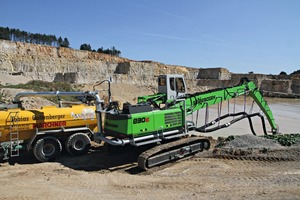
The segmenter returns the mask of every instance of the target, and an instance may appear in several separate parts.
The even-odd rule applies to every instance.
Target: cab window
[[[183,78],[177,78],[175,79],[176,83],[176,91],[181,93],[185,93],[185,87],[184,83]]]
[[[175,83],[174,78],[170,78],[170,87],[173,92],[175,89]]]
[[[166,84],[166,78],[159,78],[158,81],[158,85],[161,86],[165,86]]]

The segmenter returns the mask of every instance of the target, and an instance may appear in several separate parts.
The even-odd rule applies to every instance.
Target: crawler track
[[[180,159],[188,156],[193,155],[204,150],[208,150],[210,147],[210,142],[207,138],[203,137],[189,137],[191,138],[186,138],[176,141],[157,146],[146,151],[141,154],[138,158],[138,164],[139,168],[146,170],[150,168]]]

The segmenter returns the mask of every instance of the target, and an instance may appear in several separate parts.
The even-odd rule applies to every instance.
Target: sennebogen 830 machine
[[[261,118],[264,135],[267,134],[265,122],[265,116],[269,123],[273,134],[279,133],[271,110],[258,89],[254,83],[245,78],[241,80],[239,84],[231,87],[215,89],[192,94],[188,94],[186,84],[183,75],[168,74],[158,76],[158,93],[152,95],[139,97],[137,104],[133,105],[125,102],[121,110],[116,102],[110,101],[108,106],[104,106],[103,100],[99,97],[98,92],[87,92],[68,94],[69,95],[81,96],[83,100],[94,101],[96,109],[95,112],[98,131],[93,131],[93,135],[92,139],[96,141],[103,141],[109,145],[117,146],[132,145],[137,147],[152,144],[158,144],[154,147],[149,149],[141,154],[138,159],[138,166],[144,169],[150,168],[159,165],[197,153],[210,148],[210,140],[206,137],[189,137],[189,131],[206,132],[211,132],[223,128],[228,127],[232,124],[246,118],[249,122],[251,130],[255,134],[251,118],[256,116]],[[211,121],[205,120],[204,125],[199,126],[193,121],[187,120],[187,116],[191,115],[201,109],[206,109],[215,104],[219,104],[239,96],[251,96],[262,112],[253,113],[244,111],[240,112],[232,112],[222,115],[220,111],[221,106],[218,106],[218,117]],[[57,143],[72,136],[76,131],[66,137],[60,137],[54,134],[50,136],[44,133],[38,137],[39,140],[30,139],[30,146],[39,145],[40,157],[51,160],[57,157]],[[71,152],[80,152],[81,148],[88,146],[90,141],[82,137],[77,137],[70,142],[67,142],[66,148]],[[108,82],[108,92],[109,99],[111,99],[110,84],[111,80],[105,80],[100,83]],[[226,118],[232,119],[224,124],[219,123]],[[204,119],[208,119],[208,111]],[[64,129],[63,123],[60,130]],[[14,101],[18,104],[18,98]],[[105,115],[105,119],[103,121],[103,115]],[[38,141],[43,140],[43,143]]]

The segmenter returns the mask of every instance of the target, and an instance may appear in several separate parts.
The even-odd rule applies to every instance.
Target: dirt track
[[[55,163],[38,163],[29,155],[25,156],[20,160],[16,160],[16,165],[2,164],[0,168],[1,199],[119,199],[206,199],[210,198],[219,199],[300,199],[300,161],[259,161],[209,158],[198,155],[180,162],[161,167],[145,172],[138,169],[135,161],[139,152],[135,149],[128,149],[122,153],[112,155],[102,152],[104,147],[100,146],[91,151],[89,155],[78,157],[71,157],[64,155]]]
[[[300,199],[300,159],[293,161],[267,161],[220,159],[203,157],[199,155],[181,162],[176,163],[144,172],[137,168],[136,160],[139,152],[132,148],[115,155],[109,155],[103,151],[103,146],[96,147],[87,155],[79,157],[70,157],[64,154],[57,162],[49,163],[39,163],[30,155],[24,155],[22,159],[16,160],[14,165],[6,163],[0,165],[0,199],[125,199]],[[140,87],[133,91],[132,87],[126,87],[122,84],[115,87],[113,93],[123,97],[116,100],[135,101],[131,94],[138,94]],[[282,125],[288,122],[297,127],[293,131],[299,131],[298,119],[287,118],[284,114]],[[240,127],[235,126],[226,132],[227,137],[232,131]],[[149,88],[142,93],[152,93]],[[27,101],[37,105],[37,101]],[[13,95],[7,98],[11,99]],[[242,126],[243,131],[246,128]]]

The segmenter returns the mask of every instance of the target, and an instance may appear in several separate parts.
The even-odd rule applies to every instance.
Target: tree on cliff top
[[[293,72],[289,75],[293,75],[300,74],[300,70],[297,70]]]
[[[109,49],[104,49],[103,47],[99,48],[98,48],[97,52],[99,53],[110,54],[108,55],[118,56],[118,58],[121,54],[121,51],[116,49],[113,45],[113,47]],[[93,48],[93,51],[90,44],[83,43],[85,44],[81,44],[80,46],[80,50],[85,50],[89,51],[96,52]]]
[[[279,75],[286,75],[288,74],[284,71],[281,71]]]
[[[61,37],[59,37],[58,41],[58,45],[61,47],[67,47],[68,48],[70,44],[67,38],[63,38],[65,39],[63,41]]]
[[[16,29],[0,27],[0,39],[8,40],[16,42],[23,42],[35,44],[40,44],[59,47],[65,47],[69,48],[70,44],[69,40],[65,37],[63,40],[62,37],[57,38],[55,35],[49,35],[37,33],[32,33]],[[115,56],[121,56],[121,51],[117,49],[114,46],[109,49],[98,48],[97,52],[102,53],[103,53]],[[85,50],[89,51],[96,52],[96,50],[92,49],[90,45],[88,44],[83,44],[80,46],[80,50]]]
[[[103,49],[103,47],[99,48],[98,48],[97,52],[99,53],[103,53],[119,57],[121,56],[121,51],[116,49],[113,45],[113,47],[109,49]]]
[[[66,38],[59,43],[59,42],[56,36],[54,35],[49,35],[37,33],[32,33],[24,31],[22,31],[18,29],[11,28],[5,27],[7,28],[1,27],[0,28],[0,39],[8,40],[16,42],[23,42],[35,44],[39,44],[53,46],[61,46],[58,44],[62,44],[66,46],[64,47],[69,47],[69,43],[67,39],[68,38]]]
[[[83,43],[85,44],[80,45],[80,50],[83,50],[92,51],[91,45],[89,44]]]
[[[0,27],[0,39],[9,40],[10,40],[10,32],[8,27],[6,28]]]

